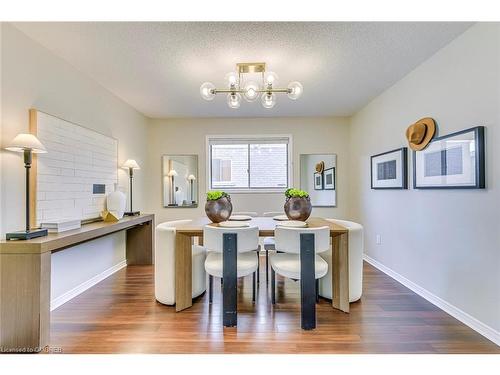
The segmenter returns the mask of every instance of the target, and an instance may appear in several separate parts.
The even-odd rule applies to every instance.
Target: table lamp
[[[176,170],[172,169],[168,172],[168,176],[171,177],[171,204],[170,202],[169,206],[177,206],[175,196],[175,185],[174,180],[177,175],[178,177],[178,174]]]
[[[193,195],[193,188],[194,182],[196,179],[196,177],[192,174],[190,174],[187,179],[190,183],[190,193],[192,204],[196,203],[196,202]]]
[[[140,215],[140,211],[133,211],[133,192],[132,188],[133,184],[133,171],[135,170],[139,170],[140,168],[136,161],[132,159],[128,159],[122,166],[122,168],[127,170],[129,171],[130,185],[130,211],[124,213],[125,216],[133,216]]]
[[[5,149],[11,151],[24,153],[24,163],[26,171],[26,226],[24,231],[21,231],[6,233],[6,240],[26,240],[38,237],[46,236],[48,233],[48,229],[30,229],[30,172],[32,161],[32,153],[46,153],[47,151],[41,142],[32,134],[18,134],[13,140]]]

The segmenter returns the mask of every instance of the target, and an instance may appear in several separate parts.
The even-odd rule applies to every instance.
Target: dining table
[[[200,217],[176,226],[175,249],[175,285],[176,311],[179,312],[192,306],[192,246],[197,239],[199,245],[203,245],[203,229],[206,225],[219,226],[212,222],[206,217]],[[331,240],[332,262],[332,307],[349,314],[349,293],[348,254],[348,229],[340,225],[319,217],[311,217],[305,221],[309,228],[329,227]],[[281,222],[271,217],[252,217],[248,222],[250,226],[256,226],[259,230],[259,237],[274,237],[275,228]]]

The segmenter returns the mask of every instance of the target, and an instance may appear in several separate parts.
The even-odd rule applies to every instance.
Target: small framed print
[[[407,147],[403,147],[398,149],[371,156],[371,189],[408,189]]]
[[[324,190],[335,190],[335,167],[333,167],[328,169],[324,170],[323,180],[324,186]]]
[[[415,189],[480,189],[485,188],[485,162],[484,129],[483,125],[433,139],[425,149],[421,151],[414,151],[413,158],[413,185]]]
[[[314,172],[314,189],[317,190],[323,190],[323,177],[322,173]]]

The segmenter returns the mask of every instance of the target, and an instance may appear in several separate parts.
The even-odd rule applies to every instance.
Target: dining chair
[[[275,250],[275,241],[274,237],[264,237],[263,242],[264,247],[266,255],[266,285],[268,285],[269,277],[269,265],[268,267],[269,259],[269,251],[271,250]],[[284,212],[264,212],[262,217],[273,217],[284,214]]]
[[[238,215],[249,216],[253,218],[258,216],[258,213],[256,212],[248,211],[250,212],[241,211],[239,212],[232,212],[231,216],[236,215]],[[258,257],[259,263],[258,261],[257,278],[257,284],[260,285],[260,261]],[[259,244],[255,250],[258,256],[259,254],[260,256],[260,246]]]
[[[222,285],[223,307],[223,325],[229,327],[237,325],[237,278],[244,277],[252,274],[252,301],[255,302],[256,296],[256,274],[258,266],[258,256],[254,252],[258,245],[259,231],[258,227],[227,228],[217,227],[210,225],[206,225],[203,230],[204,236],[204,246],[208,249],[208,253],[205,263],[205,269],[209,276],[209,302],[212,303],[213,299],[213,277],[220,277],[223,281]]]
[[[275,230],[275,246],[277,251],[281,251],[283,253],[275,253],[270,255],[271,273],[271,298],[273,306],[276,302],[276,273],[282,276],[295,280],[300,280],[301,298],[301,323],[302,329],[314,329],[316,326],[316,309],[315,305],[318,300],[318,280],[326,275],[328,268],[328,263],[316,254],[330,250],[330,230],[327,226],[316,228],[290,228],[277,226]]]
[[[326,219],[326,220],[336,224],[344,226],[348,229],[348,236],[349,250],[348,255],[349,265],[348,269],[349,275],[349,302],[354,302],[360,299],[362,295],[363,269],[363,260],[364,242],[363,227],[361,224],[350,221],[334,219]],[[327,274],[319,281],[319,295],[325,298],[332,299],[332,251],[328,251],[320,254],[320,256],[328,263],[329,267]]]
[[[168,305],[174,305],[176,301],[175,298],[175,266],[176,226],[187,224],[193,220],[179,220],[161,223],[155,227],[155,259],[154,266],[155,270],[154,274],[155,282],[155,297],[158,302]],[[206,274],[204,266],[206,257],[206,250],[203,246],[193,245],[192,248],[192,298],[197,297],[206,291]]]

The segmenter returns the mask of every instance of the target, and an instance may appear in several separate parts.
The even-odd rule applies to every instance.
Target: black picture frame
[[[397,190],[408,189],[408,156],[407,147],[400,148],[378,154],[374,155],[370,157],[370,169],[371,189],[378,190],[388,190],[386,189]],[[373,175],[373,164],[375,159],[381,156],[390,154],[392,153],[401,153],[401,167],[400,172],[402,177],[401,181],[401,185],[395,186],[382,187],[378,186],[374,186],[373,180],[374,176]]]
[[[485,126],[477,126],[442,136],[434,138],[429,145],[435,142],[450,138],[467,133],[474,133],[474,140],[476,153],[475,162],[475,167],[474,165],[476,179],[475,180],[475,184],[466,186],[462,185],[453,185],[449,184],[445,185],[422,186],[418,186],[417,177],[417,156],[417,152],[425,152],[428,147],[421,151],[413,151],[413,189],[483,189],[486,187],[485,180],[485,135],[484,137],[485,130]]]
[[[314,180],[314,190],[324,190],[324,185],[323,174],[318,172],[314,172],[313,176]],[[317,183],[318,179],[320,179],[320,183],[319,184]]]
[[[335,171],[335,167],[330,167],[332,168],[325,169],[323,172],[323,189],[326,190],[335,190],[336,180]],[[329,171],[331,171],[332,175],[332,183],[331,187],[329,186],[327,186],[326,180],[326,176]]]

